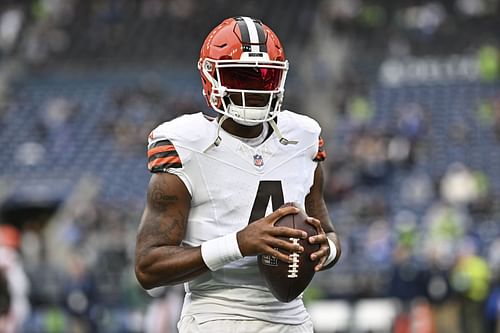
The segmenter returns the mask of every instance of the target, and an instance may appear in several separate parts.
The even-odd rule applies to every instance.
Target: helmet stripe
[[[243,52],[247,52],[251,51],[250,46],[250,41],[249,32],[246,23],[243,19],[242,17],[237,17],[235,19],[238,25],[240,31],[241,37],[241,41],[243,45]]]
[[[267,42],[266,34],[264,30],[261,22],[256,22],[256,27],[258,35],[258,39],[260,44],[260,52],[266,52],[267,54],[267,46],[266,42]]]
[[[259,43],[259,36],[257,30],[256,24],[255,24],[254,20],[248,17],[243,17],[243,19],[247,27],[250,39],[251,47],[251,52],[260,52]]]
[[[267,41],[266,34],[260,21],[253,19],[249,17],[236,17],[235,19],[238,25],[240,32],[241,36],[241,40],[243,44],[243,52],[267,52],[267,47],[266,43]]]

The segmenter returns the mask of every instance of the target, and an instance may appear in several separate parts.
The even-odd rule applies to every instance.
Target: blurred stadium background
[[[335,269],[317,274],[305,297],[318,332],[367,332],[462,333],[500,332],[498,321],[500,305],[500,8],[498,0],[276,0],[272,1],[118,0],[1,0],[0,11],[0,265],[11,279],[11,307],[22,322],[17,332],[39,333],[86,332],[173,332],[183,290],[172,286],[152,298],[137,286],[133,272],[133,249],[148,180],[145,153],[146,136],[155,125],[184,113],[206,110],[196,67],[199,49],[207,33],[227,16],[246,15],[260,18],[280,36],[291,65],[285,100],[286,107],[312,116],[321,122],[328,150],[326,195],[330,211],[343,245],[343,256]]]

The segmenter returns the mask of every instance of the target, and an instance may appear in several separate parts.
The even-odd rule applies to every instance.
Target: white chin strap
[[[282,98],[282,94],[276,92],[256,91],[251,93],[266,95],[267,101],[265,105],[257,106],[252,106],[248,105],[247,98],[248,93],[240,90],[225,89],[225,95],[220,100],[222,105],[222,109],[214,108],[218,111],[229,116],[237,122],[243,125],[252,126],[268,121],[276,117],[280,110]],[[232,93],[240,94],[242,105],[235,104],[229,95],[230,91]]]
[[[259,124],[260,123],[255,123],[242,120],[236,119],[234,119],[235,122],[241,125],[246,126],[255,126]]]
[[[254,126],[269,120],[268,116],[269,114],[270,104],[263,107],[244,107],[236,105],[232,103],[227,106],[227,113],[233,120],[239,124],[246,126]]]

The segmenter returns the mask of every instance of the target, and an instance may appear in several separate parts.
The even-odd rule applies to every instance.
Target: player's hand
[[[318,264],[314,267],[315,271],[319,271],[322,269],[325,262],[330,252],[330,248],[328,242],[327,236],[321,225],[321,222],[317,219],[312,217],[308,217],[307,221],[316,228],[317,235],[313,236],[310,236],[308,240],[310,244],[319,244],[320,246],[319,250],[311,254],[310,258],[314,261],[319,260]]]
[[[297,238],[306,239],[307,232],[286,227],[274,227],[275,222],[285,215],[298,213],[299,209],[292,206],[283,206],[267,216],[251,223],[243,229],[237,233],[238,245],[243,256],[250,256],[264,254],[272,255],[282,261],[287,262],[291,261],[288,255],[281,252],[277,249],[281,249],[288,252],[304,252],[303,246],[285,240],[291,238]]]

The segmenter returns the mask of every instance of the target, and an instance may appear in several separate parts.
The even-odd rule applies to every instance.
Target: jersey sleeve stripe
[[[160,140],[150,144],[148,148],[149,149],[150,149],[161,146],[166,146],[173,145],[171,141],[167,139],[163,139],[165,140]]]
[[[171,141],[165,139],[153,143],[149,145],[147,154],[148,158],[148,169],[152,172],[163,172],[169,168],[182,168],[182,164],[179,155]]]
[[[170,144],[171,145],[164,145],[151,148],[150,148],[147,153],[149,159],[150,158],[156,154],[160,153],[173,151],[176,155],[177,153],[174,146]]]
[[[152,162],[157,159],[168,157],[179,157],[178,153],[174,150],[175,151],[170,151],[160,152],[150,156],[149,158],[148,156],[148,163]],[[148,155],[149,157],[149,154]]]
[[[157,158],[152,161],[148,163],[148,169],[153,172],[165,169],[172,168],[181,168],[182,166],[181,160],[180,160],[179,156],[167,156],[169,157]]]

